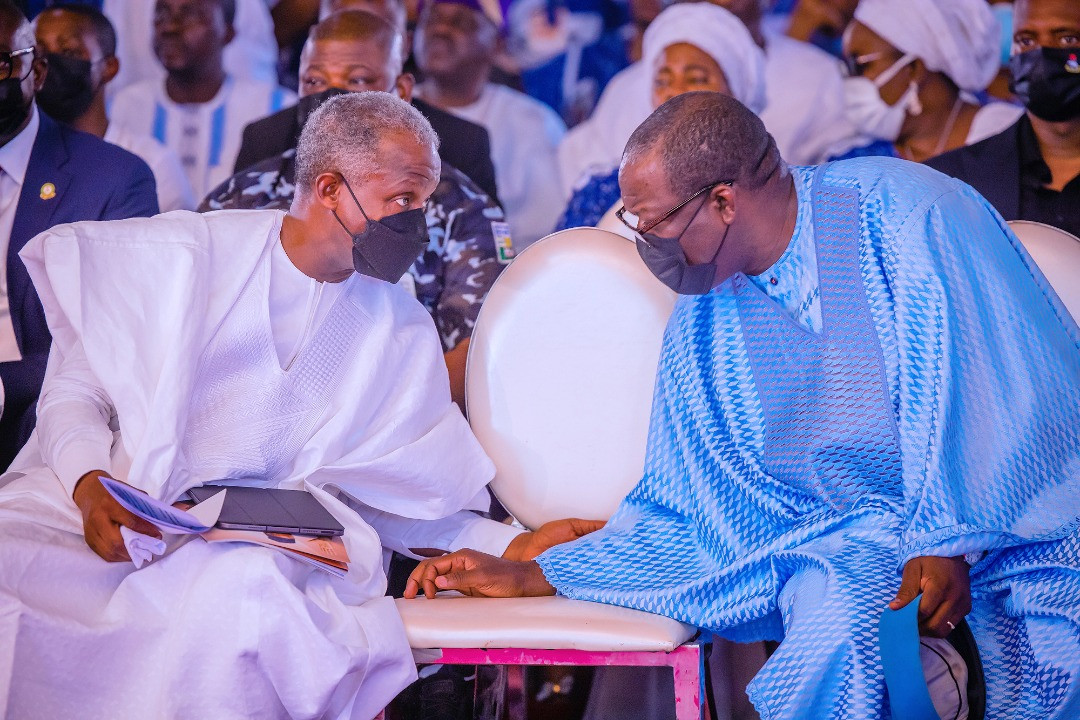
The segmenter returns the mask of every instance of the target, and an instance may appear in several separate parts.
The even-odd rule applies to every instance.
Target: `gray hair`
[[[760,187],[783,165],[774,140],[758,116],[732,97],[717,92],[695,91],[674,97],[655,110],[632,134],[623,153],[622,168],[656,152],[669,187],[675,196],[688,196],[712,183],[730,181],[753,188]]]
[[[339,95],[325,101],[308,119],[301,133],[296,152],[296,191],[299,196],[308,195],[317,176],[329,172],[338,172],[352,181],[378,170],[388,158],[380,157],[380,144],[383,137],[392,131],[410,134],[419,143],[438,150],[439,140],[427,119],[408,103],[389,92],[367,91]]]

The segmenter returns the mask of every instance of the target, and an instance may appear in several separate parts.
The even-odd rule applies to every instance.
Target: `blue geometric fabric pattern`
[[[902,567],[912,557],[986,553],[971,569],[973,609],[968,618],[980,649],[988,689],[987,720],[1080,719],[1080,330],[999,215],[971,188],[922,166],[891,159],[868,158],[794,170],[800,203],[813,212],[823,323],[821,335],[807,332],[741,275],[702,296],[681,298],[668,325],[658,373],[644,476],[603,529],[537,558],[549,582],[569,597],[622,605],[671,616],[737,641],[783,640],[748,691],[763,718],[888,718],[876,633],[878,617],[898,588]]]

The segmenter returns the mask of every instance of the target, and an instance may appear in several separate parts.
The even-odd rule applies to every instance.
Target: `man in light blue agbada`
[[[988,720],[1066,720],[1080,715],[1080,330],[998,214],[967,185],[903,160],[865,158],[813,168],[786,167],[760,121],[737,102],[714,93],[688,93],[663,104],[635,133],[626,147],[620,177],[625,221],[638,231],[640,255],[659,278],[683,295],[668,325],[658,373],[645,474],[604,529],[522,564],[465,552],[425,562],[412,577],[410,593],[448,588],[481,595],[561,594],[669,615],[737,641],[782,640],[747,692],[764,719],[888,717],[876,625],[886,607],[902,608],[919,595],[920,631],[926,638],[945,638],[965,617],[977,642],[985,676]]]

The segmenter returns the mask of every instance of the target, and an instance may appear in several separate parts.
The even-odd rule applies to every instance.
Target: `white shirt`
[[[130,131],[115,123],[110,123],[103,138],[107,142],[118,146],[138,156],[145,161],[155,176],[159,209],[163,212],[181,209],[188,210],[196,210],[197,201],[183,168],[176,154],[164,145],[148,135],[140,135]]]
[[[811,44],[782,35],[767,35],[765,50],[766,107],[760,114],[761,120],[775,140],[783,158],[791,164],[806,165],[819,164],[862,144],[862,139],[845,112],[842,69],[839,61]]]
[[[965,141],[965,145],[970,145],[992,136],[1000,133],[1017,122],[1024,111],[1023,107],[1006,102],[993,101],[977,109]]]
[[[22,131],[0,148],[0,362],[18,361],[22,359],[15,334],[9,306],[7,282],[7,261],[9,244],[23,184],[40,123],[36,104],[32,104],[30,121]]]
[[[117,40],[116,56],[120,61],[120,72],[107,86],[107,98],[111,101],[124,87],[146,80],[163,80],[165,71],[158,61],[152,49],[154,0],[103,0],[102,9],[116,30]],[[269,8],[265,0],[237,0],[234,27],[236,35],[223,51],[223,63],[226,73],[233,77],[276,84],[278,49]]]
[[[139,135],[149,135],[177,153],[197,201],[204,197],[219,184],[231,176],[245,126],[292,103],[297,99],[292,92],[273,84],[228,77],[217,95],[207,103],[180,104],[171,100],[166,93],[164,81],[148,80],[129,86],[118,93],[110,109],[110,121]]]
[[[523,248],[550,233],[563,207],[565,198],[561,187],[556,151],[567,129],[556,113],[546,105],[524,94],[501,85],[487,84],[477,101],[469,106],[444,108],[450,112],[485,127],[490,135],[492,156],[500,199],[506,213],[515,245]]]

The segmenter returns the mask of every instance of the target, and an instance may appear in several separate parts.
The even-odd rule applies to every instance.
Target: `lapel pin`
[[[45,182],[40,189],[40,198],[43,200],[48,200],[54,198],[56,195],[56,188],[54,184],[50,182]]]

